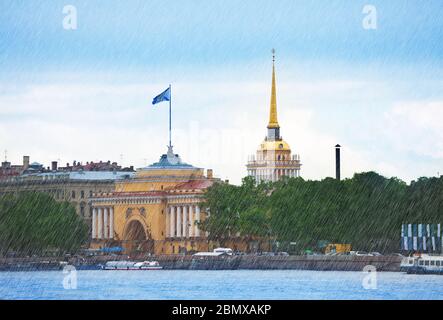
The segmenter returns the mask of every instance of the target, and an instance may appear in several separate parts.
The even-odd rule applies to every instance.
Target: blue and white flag
[[[171,99],[171,89],[170,87],[164,91],[160,94],[155,97],[152,102],[153,106],[154,105],[160,102],[166,101],[170,101]]]

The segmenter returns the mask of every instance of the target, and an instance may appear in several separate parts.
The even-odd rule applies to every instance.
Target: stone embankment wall
[[[401,257],[395,256],[379,256],[375,257],[357,256],[256,256],[252,255],[240,256],[199,257],[176,255],[161,255],[163,256],[141,257],[135,260],[141,261],[146,260],[157,260],[164,269],[201,270],[227,270],[246,269],[269,270],[283,270],[287,269],[329,271],[361,271],[365,266],[370,265],[375,266],[378,271],[399,271],[400,267]],[[117,260],[130,260],[128,256],[100,256],[83,259],[73,258],[68,259],[58,258],[0,258],[0,270],[58,270],[63,268],[62,260],[80,269],[99,269],[99,265],[104,265],[106,261]]]
[[[401,257],[393,256],[380,256],[374,257],[352,256],[264,256],[202,257],[197,258],[188,256],[160,256],[156,258],[165,269],[189,269],[200,270],[223,269],[273,269],[281,270],[288,269],[330,271],[334,270],[339,271],[361,271],[366,265],[374,265],[378,271],[399,271],[400,267]]]

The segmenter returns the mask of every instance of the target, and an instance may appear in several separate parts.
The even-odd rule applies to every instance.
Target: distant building
[[[32,191],[48,193],[58,201],[68,201],[75,207],[77,214],[83,218],[89,226],[91,226],[92,214],[92,208],[90,203],[90,199],[94,193],[104,193],[114,191],[116,181],[128,179],[134,174],[131,168],[122,168],[115,163],[106,162],[90,163],[84,166],[75,162],[75,165],[62,168],[57,168],[57,162],[52,162],[51,168],[45,168],[42,164],[35,162],[29,164],[29,156],[25,156],[23,165],[18,165],[14,166],[3,164],[0,179],[0,194],[9,194],[25,191]],[[3,166],[9,169],[3,170]]]
[[[149,252],[157,254],[174,254],[208,250],[207,235],[200,230],[198,223],[204,220],[208,215],[206,208],[201,206],[205,190],[213,184],[217,179],[213,178],[212,170],[208,169],[204,176],[204,170],[183,162],[178,155],[173,153],[170,145],[167,154],[162,155],[159,162],[137,170],[135,174],[129,179],[116,181],[114,190],[102,193],[98,192],[91,199],[93,214],[91,236],[93,240],[91,244],[93,248],[116,246],[122,246],[129,252]]]
[[[442,233],[441,224],[403,224],[401,230],[401,250],[410,252],[425,253],[423,252],[432,253],[443,253],[443,243],[442,239],[443,235]]]
[[[61,171],[82,171],[80,170],[87,171],[134,171],[132,166],[128,168],[123,168],[116,163],[118,162],[113,162],[109,161],[105,162],[100,161],[98,162],[87,162],[84,164],[80,162],[74,161],[72,166],[68,163],[63,167],[56,168],[56,170]],[[53,161],[53,165],[57,166],[57,163]]]
[[[280,127],[278,123],[277,114],[276,88],[274,59],[276,58],[273,55],[272,83],[269,122],[267,128],[267,135],[257,151],[255,156],[250,156],[246,166],[248,176],[254,177],[257,183],[264,181],[276,181],[283,177],[299,177],[301,164],[299,155],[291,155],[291,150],[289,144],[283,140],[280,134]]]
[[[29,169],[29,156],[24,156],[23,159],[23,164],[21,165],[13,165],[5,159],[5,161],[1,163],[0,174],[0,180],[2,179],[6,179],[12,177],[20,175],[28,169]]]

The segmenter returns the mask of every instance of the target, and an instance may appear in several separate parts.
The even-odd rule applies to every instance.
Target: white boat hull
[[[129,270],[133,271],[154,270],[159,270],[163,269],[163,267],[159,265],[160,264],[156,261],[132,262],[133,261],[131,261],[109,261],[101,268],[104,270]]]

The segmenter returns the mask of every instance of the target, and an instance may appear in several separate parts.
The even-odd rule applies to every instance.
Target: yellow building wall
[[[123,241],[126,236],[125,232],[131,222],[135,220],[139,221],[147,232],[147,238],[154,241],[154,245],[153,250],[155,254],[177,254],[185,248],[188,251],[208,251],[208,242],[202,231],[199,238],[192,237],[187,239],[182,238],[178,239],[166,238],[168,224],[166,218],[169,205],[191,204],[195,204],[199,203],[198,195],[199,190],[194,197],[183,189],[179,192],[170,194],[171,196],[185,194],[192,196],[187,199],[178,199],[170,198],[170,203],[164,198],[152,203],[146,203],[144,199],[138,203],[119,203],[119,200],[110,200],[105,202],[101,201],[94,204],[96,208],[102,207],[113,208],[114,216],[114,240],[94,240],[91,244],[92,249],[107,246],[113,241]],[[117,181],[115,187],[115,193],[124,192],[130,193],[135,192],[162,191],[169,190],[174,191],[174,187],[183,183],[195,180],[206,180],[203,169],[195,168],[189,169],[153,169],[137,171],[136,175],[130,180]],[[207,217],[202,207],[200,218],[202,221]],[[131,201],[131,197],[126,197],[122,196],[122,201]],[[130,208],[132,209],[132,214],[126,218],[127,213]],[[142,215],[140,209],[145,209],[145,216]],[[124,241],[121,243],[125,247]]]
[[[142,204],[116,204],[112,202],[108,203],[104,202],[100,204],[100,207],[114,207],[114,240],[119,241],[124,240],[126,229],[133,220],[139,221],[147,232],[147,236],[149,240],[154,240],[154,254],[177,254],[186,247],[186,251],[208,251],[208,244],[205,237],[184,239],[176,239],[166,238],[166,230],[167,226],[166,217],[167,203],[163,201],[158,203]],[[98,240],[91,244],[91,248],[98,248],[103,247],[111,240]],[[203,222],[207,214],[201,212],[200,218]],[[129,208],[132,208],[132,213],[127,219],[126,215]],[[145,217],[140,214],[140,209],[145,208]]]
[[[164,169],[148,170],[144,171],[142,170],[137,172],[134,179],[121,181],[116,183],[115,191],[120,192],[134,192],[155,191],[159,191],[172,188],[179,184],[193,180],[205,179],[204,174],[204,169],[195,169],[173,170]]]

